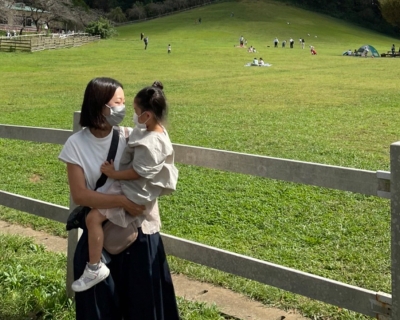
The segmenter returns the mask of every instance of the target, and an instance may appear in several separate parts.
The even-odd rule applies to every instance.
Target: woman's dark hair
[[[115,80],[111,78],[102,77],[92,79],[88,84],[85,91],[81,111],[80,122],[79,122],[82,127],[87,127],[97,129],[101,129],[106,121],[103,115],[103,109],[105,105],[109,102],[114,95],[116,91],[119,87],[123,88],[122,84]]]
[[[140,90],[135,96],[134,101],[143,112],[148,111],[152,112],[157,120],[157,121],[162,122],[164,121],[167,115],[168,110],[167,109],[167,103],[166,98],[163,91],[163,84],[159,81],[155,81],[152,86],[146,87]]]

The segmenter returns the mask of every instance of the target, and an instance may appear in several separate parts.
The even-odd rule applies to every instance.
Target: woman
[[[75,295],[77,320],[99,319],[116,320],[132,320],[136,319],[155,320],[172,320],[179,319],[174,290],[161,238],[159,232],[152,234],[145,234],[139,227],[137,240],[127,249],[117,255],[111,255],[111,262],[105,262],[110,270],[110,276],[90,289]],[[143,212],[144,208],[128,200],[125,196],[104,194],[114,180],[109,178],[102,187],[94,191],[97,179],[101,176],[100,167],[106,159],[111,142],[113,127],[118,125],[123,119],[125,115],[125,99],[122,85],[116,80],[108,78],[95,78],[89,82],[86,88],[81,111],[80,125],[85,128],[69,137],[58,158],[67,164],[68,179],[72,198],[76,204],[89,207],[103,209],[123,207],[130,215],[137,216]],[[87,230],[84,230],[76,249],[74,259],[74,271],[75,279],[82,274],[89,259]],[[120,133],[117,153],[114,162],[115,168],[119,168],[120,159],[126,144],[124,128],[118,128]],[[158,214],[158,208],[156,204],[155,209]]]

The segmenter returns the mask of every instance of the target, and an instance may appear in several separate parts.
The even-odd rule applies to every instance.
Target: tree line
[[[151,17],[155,17],[168,13],[208,3],[214,0],[145,0],[139,1],[131,0],[19,0],[0,0],[0,19],[5,20],[12,5],[23,2],[32,9],[30,16],[39,30],[39,25],[45,23],[50,27],[52,23],[59,21],[69,22],[76,26],[85,28],[89,23],[102,17],[118,23],[130,20],[138,20]],[[398,34],[400,30],[400,0],[282,0],[278,0],[292,5],[319,12],[348,21],[359,24],[365,27],[390,34]]]
[[[371,29],[391,34],[400,32],[400,0],[294,0],[278,0],[292,5],[319,12],[341,19],[355,23]],[[79,0],[84,2],[88,7],[101,10],[105,12],[108,18],[116,22],[123,22],[129,20],[137,20],[149,17],[158,16],[165,13],[176,11],[210,2],[210,0],[144,0],[140,1],[134,0]]]
[[[314,11],[319,12],[347,21],[355,23],[367,28],[390,34],[398,34],[400,30],[400,0],[325,0],[277,0],[282,2],[289,3],[293,5]]]
[[[146,0],[142,1],[115,0],[111,1],[95,0],[85,0],[86,4],[94,8],[102,10],[106,12],[106,17],[115,22],[119,23],[127,21],[136,20],[147,18],[156,17],[168,13],[170,13],[192,7],[209,3],[216,0],[152,0],[154,1]],[[118,6],[114,7],[109,7],[112,2]]]

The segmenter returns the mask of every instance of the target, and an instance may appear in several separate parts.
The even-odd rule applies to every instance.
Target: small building
[[[35,25],[33,17],[40,15],[40,17],[45,17],[50,13],[42,10],[31,7],[22,3],[15,3],[7,5],[5,1],[6,11],[4,15],[0,16],[0,30],[19,30],[24,27],[24,31],[29,32],[37,32],[37,26]],[[44,20],[42,25],[40,26],[39,30],[43,27],[44,29]]]

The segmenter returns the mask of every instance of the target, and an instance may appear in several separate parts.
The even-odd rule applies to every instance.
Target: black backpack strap
[[[107,158],[107,161],[110,162],[110,161],[115,159],[116,153],[118,148],[119,138],[119,130],[117,129],[113,129],[113,134],[111,143]],[[107,177],[106,175],[102,173],[99,179],[97,180],[96,185],[94,190],[96,191],[96,190],[104,185],[107,179]]]

